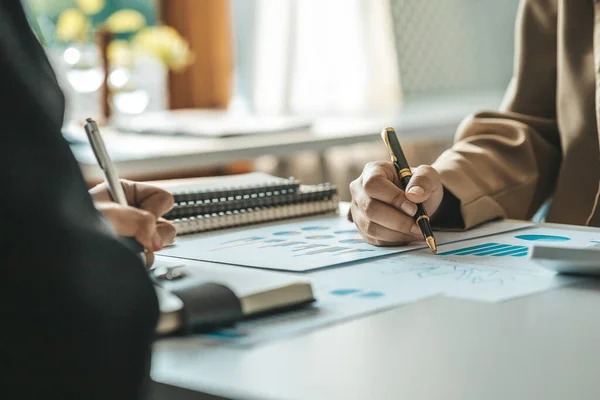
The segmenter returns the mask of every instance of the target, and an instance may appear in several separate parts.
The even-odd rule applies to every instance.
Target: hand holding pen
[[[89,190],[96,207],[111,224],[119,236],[135,239],[140,245],[140,251],[144,251],[147,266],[151,266],[153,262],[153,252],[161,250],[165,246],[174,242],[176,234],[175,227],[161,216],[170,210],[173,204],[172,194],[150,185],[133,182],[125,180],[120,180],[128,201],[128,207],[113,202],[105,182]]]
[[[130,244],[138,250],[146,261],[147,266],[151,266],[153,262],[153,252],[161,249],[175,240],[176,231],[173,225],[161,217],[173,207],[173,195],[157,187],[147,184],[133,182],[119,179],[109,157],[98,129],[93,121],[89,120],[85,128],[100,166],[104,173],[106,182],[93,188],[90,192],[96,207],[113,226],[118,235],[127,238]]]
[[[422,204],[427,215],[433,215],[437,210],[443,198],[443,187],[438,172],[430,166],[420,166],[409,171],[413,174],[404,190],[397,170],[393,162],[385,161],[367,163],[360,177],[353,181],[350,186],[352,197],[351,216],[360,232],[367,242],[374,245],[383,246],[403,245],[418,240],[423,240],[424,234],[414,218],[418,210],[418,204]]]

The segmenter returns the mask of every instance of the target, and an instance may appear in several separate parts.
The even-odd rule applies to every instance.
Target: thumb
[[[406,188],[406,198],[414,203],[422,203],[428,200],[433,194],[441,189],[441,179],[438,172],[430,166],[422,165],[413,170],[413,174]]]

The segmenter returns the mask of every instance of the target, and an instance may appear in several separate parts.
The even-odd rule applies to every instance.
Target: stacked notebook
[[[172,193],[175,199],[175,206],[165,217],[174,223],[179,235],[253,224],[319,214],[333,213],[337,211],[339,203],[336,187],[330,184],[304,185],[293,178],[285,179],[261,173],[251,173],[242,175],[208,178],[199,178],[157,182],[151,182]]]

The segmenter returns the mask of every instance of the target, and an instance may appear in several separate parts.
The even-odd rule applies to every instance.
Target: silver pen
[[[123,206],[128,206],[127,199],[115,168],[108,154],[107,150],[96,123],[92,118],[86,118],[85,129],[87,136],[98,163],[103,172],[105,180],[107,184],[110,195],[115,202]],[[145,265],[146,259],[144,253],[144,247],[134,238],[125,238],[135,247],[141,251],[140,256]]]

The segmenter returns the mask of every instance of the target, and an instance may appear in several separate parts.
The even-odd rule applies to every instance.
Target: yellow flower
[[[105,22],[105,24],[108,30],[114,33],[132,32],[143,28],[146,24],[146,20],[144,16],[136,10],[128,9],[122,9],[112,14]]]
[[[90,25],[88,20],[82,12],[76,9],[65,9],[59,16],[56,27],[56,36],[59,41],[69,41],[82,40],[88,30]]]
[[[183,69],[193,62],[193,56],[188,44],[182,36],[173,28],[166,26],[158,26],[154,27],[149,27],[142,30],[136,34],[132,41],[133,45],[140,51],[152,54],[164,63],[168,68],[178,71]]]
[[[106,0],[75,0],[80,10],[82,10],[85,14],[90,15],[96,14],[104,8]]]
[[[132,52],[128,42],[124,40],[112,40],[107,49],[108,58],[112,66],[117,67],[130,67],[133,63],[133,52]]]

